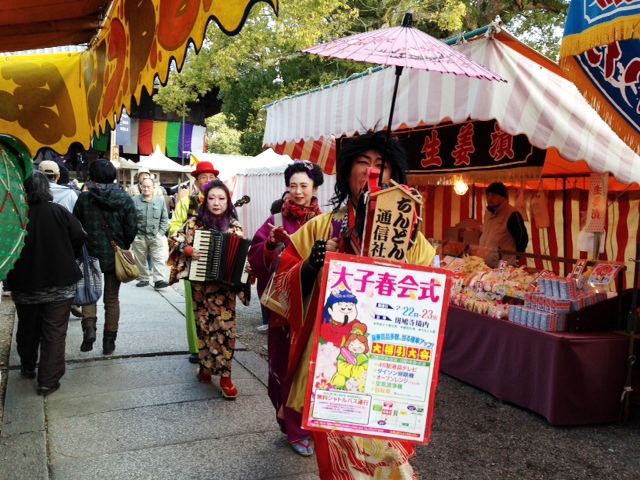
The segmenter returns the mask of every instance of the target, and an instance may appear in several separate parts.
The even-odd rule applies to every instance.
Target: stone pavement
[[[71,317],[66,346],[67,370],[58,391],[45,398],[36,395],[37,382],[20,376],[14,331],[3,423],[0,433],[0,480],[127,479],[226,479],[318,479],[315,457],[303,458],[293,453],[277,426],[266,389],[267,365],[262,358],[239,343],[232,375],[240,393],[236,401],[224,400],[215,386],[196,381],[196,367],[188,362],[183,297],[171,287],[156,292],[152,287],[136,288],[134,282],[121,286],[121,318],[116,351],[110,356],[102,356],[103,307],[99,305],[98,336],[92,352],[80,353],[82,334],[80,320]]]

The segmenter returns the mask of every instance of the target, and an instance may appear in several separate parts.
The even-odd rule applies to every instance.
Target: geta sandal
[[[312,456],[314,453],[314,447],[311,438],[307,436],[307,438],[295,441],[290,441],[289,443],[294,452],[301,456],[306,457]]]

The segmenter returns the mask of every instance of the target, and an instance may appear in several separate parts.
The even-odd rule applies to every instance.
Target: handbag
[[[86,245],[82,245],[82,256],[76,259],[77,264],[82,272],[83,276],[76,284],[76,290],[73,305],[83,306],[92,305],[98,301],[102,294],[102,274],[98,258],[89,256]]]
[[[277,262],[260,299],[260,303],[266,308],[283,317],[287,317],[285,309],[280,300],[279,295],[274,285],[274,280],[281,260],[278,258]],[[282,218],[282,213],[278,213],[274,215],[274,227],[279,227],[283,225]],[[282,243],[278,245],[280,251],[285,247]]]
[[[123,283],[127,283],[139,277],[140,273],[133,252],[128,250],[122,250],[114,241],[110,241],[115,251],[115,270],[117,279]]]
[[[104,214],[100,208],[96,207],[97,211],[105,232],[115,254],[115,273],[118,280],[123,283],[127,283],[139,277],[140,273],[136,261],[135,256],[131,250],[124,250],[119,247],[113,238],[112,232],[104,217]]]
[[[274,280],[277,270],[277,266],[273,274],[272,274],[262,295],[260,298],[260,302],[264,307],[281,316],[286,318],[287,316],[285,308],[280,300],[278,291],[274,286]]]

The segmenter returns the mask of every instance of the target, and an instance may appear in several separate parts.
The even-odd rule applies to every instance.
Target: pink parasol
[[[387,140],[390,134],[399,80],[403,67],[494,81],[507,81],[470,58],[431,36],[413,27],[412,14],[406,12],[401,26],[366,32],[325,43],[303,50],[303,52],[322,56],[396,67],[396,76],[387,130]]]

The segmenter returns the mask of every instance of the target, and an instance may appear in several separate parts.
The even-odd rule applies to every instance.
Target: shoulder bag
[[[86,245],[82,245],[82,256],[76,259],[77,264],[82,272],[83,276],[76,284],[76,292],[73,303],[75,305],[82,306],[93,305],[98,301],[102,294],[102,273],[100,268],[99,259],[89,256]]]
[[[274,279],[280,263],[280,259],[278,258],[273,272],[270,277],[263,293],[260,299],[260,303],[266,308],[281,316],[286,318],[286,312],[281,302],[277,291],[274,287]],[[277,228],[283,225],[281,212],[274,215],[274,227]]]
[[[121,249],[113,239],[112,232],[104,217],[103,213],[100,208],[96,207],[97,211],[105,232],[115,252],[115,268],[116,278],[123,283],[127,283],[139,277],[140,273],[133,252]]]

